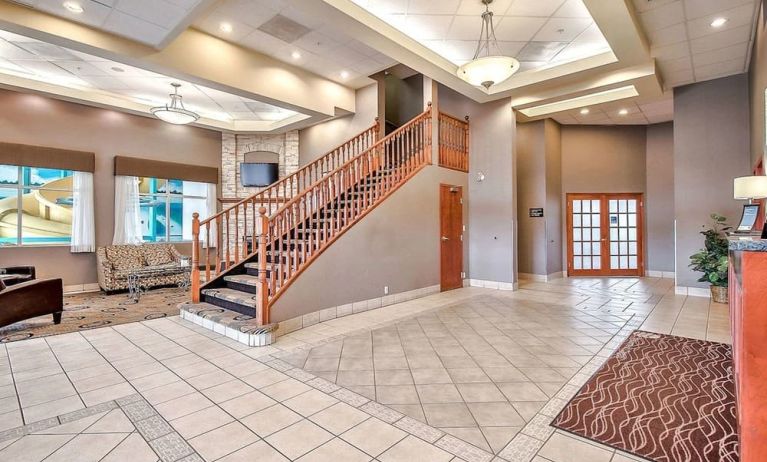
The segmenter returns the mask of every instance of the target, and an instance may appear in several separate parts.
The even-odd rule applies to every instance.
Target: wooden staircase
[[[192,299],[194,303],[205,302],[256,318],[259,325],[270,324],[270,308],[299,275],[331,244],[431,161],[432,131],[431,104],[427,110],[382,139],[376,140],[377,124],[327,155],[266,189],[203,221],[193,214]]]

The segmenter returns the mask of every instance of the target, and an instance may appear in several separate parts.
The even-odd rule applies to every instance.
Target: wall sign
[[[530,208],[529,211],[529,217],[543,217],[544,215],[544,209],[542,208]]]

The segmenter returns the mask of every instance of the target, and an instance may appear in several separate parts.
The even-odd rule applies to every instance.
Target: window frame
[[[185,199],[199,199],[207,201],[207,194],[202,196],[182,193],[180,194],[172,193],[170,185],[171,181],[180,181],[183,189],[183,182],[203,184],[208,184],[203,182],[188,181],[179,179],[151,177],[147,176],[142,176],[138,180],[152,180],[165,182],[165,192],[153,192],[143,193],[139,191],[139,210],[141,210],[141,197],[156,198],[164,198],[165,206],[165,216],[170,224],[171,205],[174,199],[180,199],[182,204]],[[154,235],[154,240],[146,240],[142,232],[141,238],[144,243],[156,244],[165,243],[169,244],[180,243],[191,243],[192,239],[183,239],[183,221],[181,234],[182,238],[179,240],[171,240],[171,233],[170,225],[166,226],[164,240],[157,240],[158,236]]]
[[[0,189],[8,189],[16,191],[16,198],[17,206],[16,243],[12,244],[7,244],[0,242],[0,249],[7,248],[36,247],[70,247],[72,236],[70,227],[69,242],[51,243],[23,243],[23,199],[24,191],[42,190],[47,191],[57,191],[74,193],[74,189],[47,188],[43,186],[24,184],[24,177],[23,173],[25,168],[32,169],[37,168],[47,170],[57,170],[63,172],[68,172],[70,177],[74,175],[74,171],[66,169],[55,169],[44,167],[38,167],[4,164],[0,164],[0,166],[17,168],[17,173],[16,184],[10,184],[0,183]]]

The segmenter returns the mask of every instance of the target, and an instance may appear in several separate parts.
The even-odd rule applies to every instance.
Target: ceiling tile
[[[670,60],[660,59],[658,61],[658,66],[662,73],[668,72],[672,72],[689,69],[693,68],[692,59],[688,56],[684,57]]]
[[[531,40],[538,31],[546,22],[546,18],[530,18],[512,17],[508,16],[503,18],[495,25],[496,36],[498,40],[509,41],[522,41],[526,42]]]
[[[53,0],[45,0],[34,2],[23,2],[30,4],[41,10],[52,14],[61,17],[85,24],[98,27],[102,26],[112,10],[109,6],[97,1],[88,0],[79,2],[83,8],[83,12],[79,14],[73,13],[66,9],[63,5],[63,1]]]
[[[573,40],[588,28],[594,22],[590,19],[580,18],[550,18],[534,36],[533,40],[538,41],[565,42],[569,42]]]
[[[685,21],[685,16],[683,6],[681,2],[672,2],[644,12],[639,15],[646,30],[664,29],[675,24],[681,23]]]
[[[161,42],[169,32],[168,30],[156,25],[119,11],[113,11],[104,23],[104,27],[116,34],[142,42],[155,44]]]
[[[367,7],[376,14],[392,14],[390,13],[407,14],[408,0],[369,0]]]
[[[689,46],[688,42],[681,42],[679,43],[656,47],[654,45],[651,49],[651,56],[660,59],[671,60],[689,56],[690,54]]]
[[[186,10],[170,3],[164,0],[122,0],[116,4],[116,9],[135,17],[156,25],[164,29],[169,30],[173,28],[186,16]]]
[[[688,19],[694,19],[719,13],[726,10],[743,5],[755,5],[755,0],[684,0],[685,11]]]
[[[647,31],[650,41],[654,47],[660,47],[676,43],[688,41],[687,28],[684,22],[661,29],[649,30]]]
[[[748,51],[748,47],[741,44],[737,44],[735,45],[707,52],[694,54],[692,56],[692,61],[696,67],[738,59],[742,59],[744,63]]]
[[[405,20],[406,28],[411,36],[417,39],[429,40],[440,39],[445,39],[449,28],[453,18],[452,16],[424,15],[408,15]]]
[[[221,0],[216,4],[216,8],[210,13],[217,12],[223,20],[241,22],[253,28],[257,28],[277,14],[279,10],[262,5],[252,0]]]
[[[558,9],[556,11],[553,16],[555,17],[578,18],[586,18],[591,19],[591,15],[582,0],[566,0],[564,4]]]
[[[253,32],[254,28],[247,24],[234,20],[228,15],[223,13],[218,10],[217,9],[195,24],[198,28],[210,34],[232,42],[236,42],[241,40],[248,35]],[[229,24],[232,28],[231,32],[223,32],[220,26],[224,23]]]
[[[695,66],[694,71],[696,78],[702,80],[722,77],[730,75],[746,72],[745,65],[746,67],[745,58],[739,58],[737,59],[731,60],[700,66]]]
[[[451,40],[479,40],[481,21],[478,17],[472,16],[455,16],[451,26],[447,35]]]
[[[478,0],[462,0],[456,14],[461,15],[470,15],[476,17],[479,22],[479,17],[485,10],[485,6]],[[495,17],[497,18],[504,15],[508,11],[509,7],[513,2],[513,0],[494,0],[490,6],[490,10],[493,12]]]
[[[506,14],[510,16],[544,17],[548,17],[554,14],[557,9],[564,3],[564,0],[517,0],[512,3],[511,7]]]
[[[455,15],[462,0],[441,0],[437,1],[431,0],[410,0],[408,8],[408,14],[410,15],[414,14],[441,15]]]
[[[742,26],[751,26],[753,19],[754,7],[750,4],[728,10],[712,15],[704,16],[687,22],[688,35],[692,39],[733,29]],[[716,17],[722,17],[727,18],[727,22],[719,28],[712,28],[711,23]]]
[[[751,33],[751,26],[743,26],[698,38],[690,41],[691,50],[693,54],[706,52],[726,47],[740,43],[746,43],[750,41]]]
[[[654,9],[673,3],[681,3],[681,0],[633,0],[636,11],[640,13]]]
[[[550,60],[555,55],[563,49],[568,44],[561,42],[528,42],[516,56],[519,61],[541,61],[545,62]]]

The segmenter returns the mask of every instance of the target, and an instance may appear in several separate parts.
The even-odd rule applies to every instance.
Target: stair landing
[[[208,303],[203,302],[198,304],[184,303],[179,305],[181,318],[189,321],[239,342],[249,346],[264,346],[272,344],[276,339],[276,332],[278,324],[272,324],[259,326],[255,318],[222,308]]]

